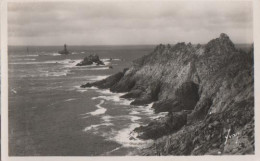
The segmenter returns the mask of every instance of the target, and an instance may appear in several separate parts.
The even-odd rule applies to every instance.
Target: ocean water
[[[9,69],[9,155],[14,156],[80,156],[129,155],[134,150],[151,144],[152,140],[144,141],[136,138],[136,134],[131,131],[136,127],[147,124],[152,119],[160,116],[158,114],[154,114],[151,108],[152,104],[145,106],[130,106],[131,100],[127,100],[119,97],[124,93],[112,93],[108,90],[103,90],[95,88],[80,88],[79,86],[85,83],[103,79],[131,65],[131,61],[143,55],[148,54],[153,50],[154,46],[68,46],[69,50],[73,53],[70,55],[60,55],[56,52],[62,49],[60,47],[29,47],[29,52],[27,52],[26,47],[9,47],[8,57]],[[78,67],[74,66],[86,56],[93,53],[98,54],[100,58],[105,62],[106,66],[97,66],[95,65]],[[109,64],[113,66],[113,70],[108,68]]]

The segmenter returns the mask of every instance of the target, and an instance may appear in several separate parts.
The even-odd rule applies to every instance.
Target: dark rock
[[[87,84],[80,86],[84,88],[86,87],[90,87],[94,86],[102,89],[109,88],[113,87],[123,76],[124,74],[121,72],[118,73],[113,75],[103,80],[92,83],[85,83]]]
[[[111,91],[114,92],[128,92],[135,86],[136,82],[134,79],[128,78],[130,79],[126,78],[128,79],[125,79],[123,83],[118,82],[118,83],[114,85],[116,86],[111,87]]]
[[[198,85],[193,82],[184,82],[175,92],[175,99],[172,99],[164,100],[154,103],[155,104],[151,107],[155,110],[156,113],[161,112],[176,112],[184,110],[192,110],[195,106],[199,99],[198,90]]]
[[[172,112],[178,112],[183,110],[187,110],[183,104],[177,100],[167,99],[169,100],[165,100],[159,101],[154,103],[152,107],[153,108],[155,113],[163,112],[167,112],[171,111]]]
[[[86,84],[79,86],[82,88],[92,87],[93,85],[90,83],[86,83]]]
[[[176,99],[182,103],[186,108],[184,109],[193,109],[197,103],[199,99],[198,88],[198,84],[195,84],[194,82],[188,81],[190,82],[185,82],[175,91]]]
[[[179,129],[185,125],[187,121],[187,113],[183,111],[183,112],[174,113],[170,113],[166,118],[162,118],[161,120],[157,120],[150,123],[146,126],[142,126],[135,129],[134,131],[138,133],[138,138],[145,139],[156,139],[160,137],[171,133],[178,130]]]
[[[104,62],[103,62],[100,60],[98,55],[94,54],[95,55],[90,55],[84,58],[84,60],[77,64],[76,65],[76,66],[80,66],[91,65],[94,63],[96,63],[96,65],[105,65]]]
[[[212,100],[209,98],[207,98],[197,104],[197,106],[196,106],[194,111],[189,115],[188,116],[188,123],[191,123],[197,121],[203,120],[206,116],[207,115],[210,108],[212,104]]]

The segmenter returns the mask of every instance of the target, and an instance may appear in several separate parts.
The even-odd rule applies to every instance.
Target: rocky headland
[[[134,61],[130,68],[109,77],[100,81],[83,85],[80,87],[89,87],[94,86],[100,88],[108,88],[113,92],[128,92],[121,97],[134,99],[131,105],[145,105],[153,102],[153,108],[155,113],[168,112],[168,116],[154,120],[149,125],[137,127],[134,131],[138,132],[138,137],[142,139],[154,139],[155,141],[151,147],[136,151],[135,155],[209,155],[242,154],[254,154],[254,79],[253,56],[253,47],[248,53],[237,49],[233,43],[227,35],[222,33],[219,37],[210,41],[204,45],[193,45],[190,43],[178,43],[175,45],[158,45],[153,52]]]
[[[100,60],[98,55],[96,54],[92,54],[88,56],[83,59],[80,63],[76,64],[76,66],[82,66],[91,65],[95,63],[97,65],[105,65],[103,61]]]

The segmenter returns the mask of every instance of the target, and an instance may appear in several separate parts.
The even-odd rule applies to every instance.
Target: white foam
[[[62,55],[56,52],[53,52],[49,53],[41,52],[42,53],[37,55],[40,56],[59,56]]]
[[[16,60],[21,61],[33,61],[37,59],[34,58],[15,58],[11,60],[15,60],[18,61]],[[15,61],[14,63],[16,63]]]
[[[110,61],[110,59],[106,58],[102,58],[104,59],[99,59],[104,62]]]
[[[145,106],[138,106],[138,108],[135,108],[135,110],[146,114],[149,115],[150,115],[154,114],[154,110],[150,107],[152,107],[154,103],[153,102]]]
[[[103,124],[92,125],[85,128],[84,129],[83,131],[86,132],[92,130],[96,130],[94,131],[98,130],[98,127],[103,126],[113,126],[113,124],[111,123],[101,123]]]
[[[20,62],[8,63],[11,64],[67,64],[71,61],[75,61],[70,59],[66,59],[64,60],[52,60],[48,61],[36,62]]]
[[[76,91],[83,93],[89,90],[85,89],[79,89]]]
[[[107,122],[111,122],[111,120],[113,117],[109,115],[106,115],[101,118],[103,121],[107,123]]]
[[[63,102],[66,102],[73,101],[74,100],[78,100],[75,98],[70,98],[72,99],[68,99]]]
[[[131,121],[133,122],[137,122],[136,121],[141,119],[141,117],[135,116],[129,116],[131,117]]]
[[[112,101],[116,103],[121,105],[125,105],[129,106],[130,104],[133,100],[123,99],[125,98],[121,98],[119,97],[123,95],[126,93],[113,93],[109,90],[97,90],[97,92],[104,94],[105,94],[105,96],[103,95],[96,97],[91,98],[94,100],[97,99],[103,99],[108,101]]]
[[[141,113],[135,110],[132,111],[128,114],[133,115],[139,114]]]
[[[146,140],[146,141],[138,139],[137,136],[137,132],[136,134],[133,130],[141,125],[134,123],[132,124],[131,123],[128,127],[121,130],[117,132],[117,134],[112,138],[110,138],[110,139],[115,141],[121,144],[122,144],[123,147],[143,147],[147,145],[147,143],[151,143],[154,141],[150,140]]]
[[[60,56],[62,54],[57,53],[53,53],[50,55],[55,56]]]
[[[95,68],[88,68],[85,70],[108,70],[110,68],[108,67],[99,67]]]
[[[122,59],[112,59],[115,61],[120,61]]]
[[[48,71],[40,71],[42,72],[38,75],[36,76],[45,77],[50,77],[50,76],[54,77],[67,76],[67,75],[69,71],[70,70],[65,70],[61,71],[55,71],[57,72],[50,71],[52,72]]]
[[[87,79],[91,81],[97,81],[105,79],[110,76],[108,75],[103,75],[101,76],[88,76]]]
[[[99,115],[104,114],[107,110],[107,109],[101,106],[104,102],[104,100],[100,100],[102,101],[98,104],[96,106],[98,109],[92,112],[89,112],[89,114],[94,115]]]
[[[27,54],[29,55],[11,55],[11,57],[38,57],[38,55],[33,55]]]
[[[166,117],[168,113],[169,112],[160,112],[160,113],[155,115],[155,114],[152,116],[149,117],[152,119],[158,119],[162,117]]]

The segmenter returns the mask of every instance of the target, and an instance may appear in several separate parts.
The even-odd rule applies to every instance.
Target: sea
[[[137,134],[133,132],[134,128],[147,124],[152,120],[165,115],[165,112],[159,115],[154,113],[151,107],[153,103],[143,106],[134,106],[130,105],[131,101],[119,97],[125,93],[113,93],[108,89],[99,89],[95,87],[87,88],[80,88],[80,85],[90,82],[101,80],[124,69],[131,66],[132,61],[153,51],[155,46],[151,45],[145,46],[68,46],[68,50],[72,52],[70,55],[61,55],[57,53],[64,48],[60,46],[9,46],[8,51],[8,56],[9,104],[8,112],[9,122],[9,156],[118,156],[133,155],[134,151],[152,144],[153,140],[141,140],[137,138]],[[75,66],[81,61],[90,54],[98,54],[101,60],[105,62],[105,65]],[[113,66],[112,70],[109,66]]]

